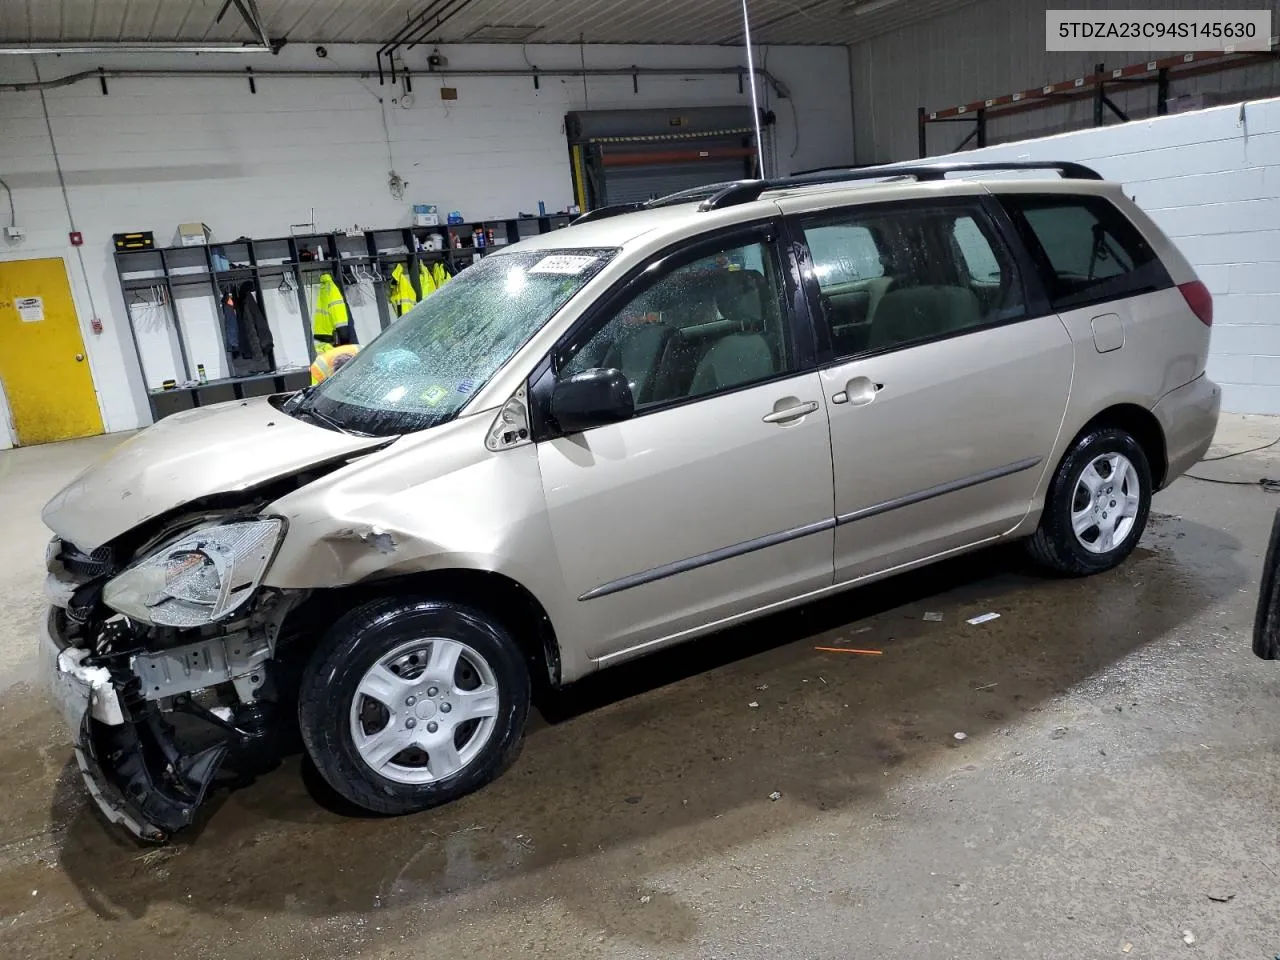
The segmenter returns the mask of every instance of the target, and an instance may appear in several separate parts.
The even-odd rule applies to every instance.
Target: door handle
[[[855,405],[864,405],[871,402],[884,387],[883,383],[873,382],[865,377],[858,377],[850,380],[845,389],[832,396],[831,400],[833,404],[840,404],[851,403]]]
[[[820,407],[816,401],[804,402],[769,413],[762,418],[764,423],[786,423],[814,412]]]

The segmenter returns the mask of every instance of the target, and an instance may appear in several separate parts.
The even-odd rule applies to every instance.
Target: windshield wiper
[[[312,409],[304,409],[300,408],[298,412],[300,418],[307,418],[312,420],[319,424],[345,434],[351,434],[354,432],[349,430],[337,421]]]
[[[286,402],[281,408],[283,412],[298,419],[308,420],[318,425],[346,434],[357,433],[348,429],[338,421],[319,412],[312,407],[310,401],[315,391],[317,384],[312,384],[303,388]]]

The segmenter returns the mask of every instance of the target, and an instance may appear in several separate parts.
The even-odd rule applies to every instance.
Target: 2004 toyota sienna
[[[1064,575],[1094,574],[1123,562],[1142,534],[1152,495],[1204,455],[1218,422],[1219,390],[1206,376],[1212,301],[1186,260],[1118,186],[1075,164],[1012,165],[1046,169],[1013,177],[974,164],[897,167],[715,185],[624,210],[595,211],[571,227],[490,254],[398,320],[330,379],[298,393],[200,408],[159,421],[90,467],[49,502],[47,665],[89,791],[106,816],[146,839],[163,839],[190,822],[223,763],[297,719],[309,756],[336,792],[369,811],[404,814],[454,799],[497,777],[517,755],[535,683],[557,686],[703,633],[1000,540],[1023,539],[1035,560]]]

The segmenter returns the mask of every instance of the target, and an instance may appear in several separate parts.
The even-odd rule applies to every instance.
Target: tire
[[[451,602],[418,598],[390,598],[359,607],[338,620],[320,642],[305,668],[299,695],[299,722],[306,749],[326,782],[346,800],[370,812],[392,815],[413,813],[453,801],[496,779],[518,756],[531,699],[529,670],[519,648],[503,626],[478,610]]]
[[[1146,526],[1152,494],[1150,465],[1140,444],[1128,433],[1115,427],[1089,428],[1075,440],[1058,467],[1049,486],[1039,527],[1026,544],[1033,561],[1053,572],[1070,576],[1085,576],[1112,569],[1124,561],[1135,548]],[[1079,518],[1080,523],[1095,522],[1077,533],[1073,519]],[[1126,514],[1117,521],[1117,512]]]
[[[1252,646],[1255,656],[1265,660],[1280,660],[1280,575],[1280,508],[1274,513],[1270,539],[1263,564],[1256,609]]]

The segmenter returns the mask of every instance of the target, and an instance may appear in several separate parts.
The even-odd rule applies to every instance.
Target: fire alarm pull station
[[[72,246],[79,246],[83,244],[83,240],[82,233],[78,231],[72,231],[69,235],[69,239]]]

